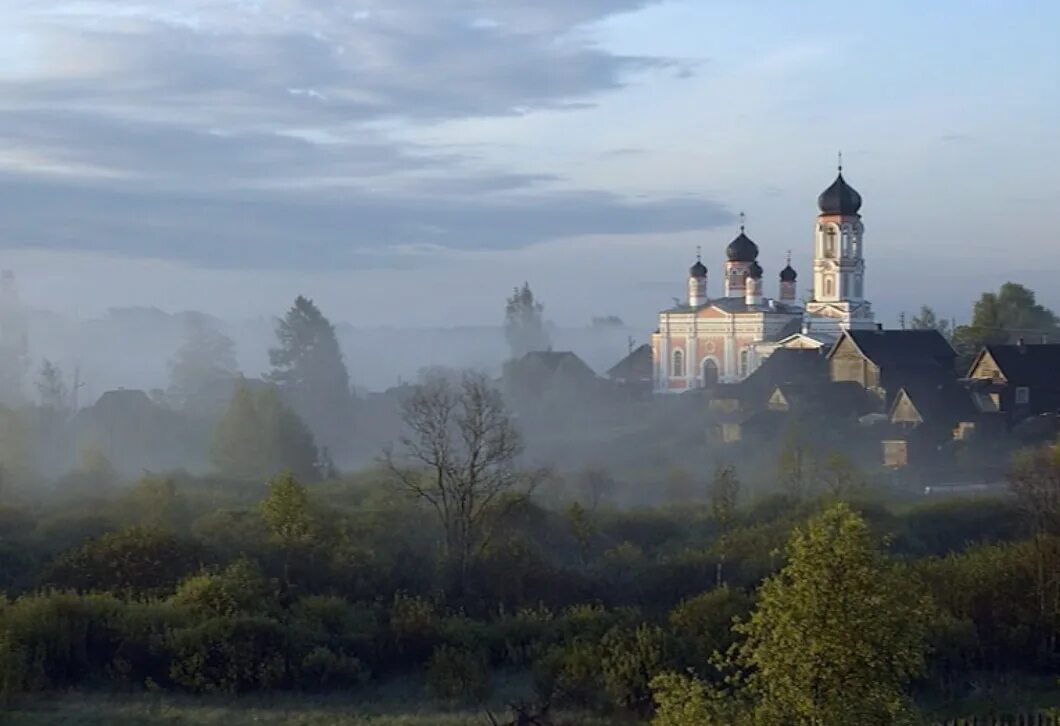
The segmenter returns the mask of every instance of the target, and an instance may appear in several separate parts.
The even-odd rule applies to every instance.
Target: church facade
[[[862,198],[844,179],[841,165],[835,181],[818,197],[818,210],[814,230],[812,298],[799,301],[797,290],[798,276],[790,261],[779,274],[775,297],[766,296],[763,283],[764,271],[758,261],[759,247],[747,234],[742,221],[738,236],[727,246],[721,294],[713,298],[708,287],[708,270],[698,256],[689,271],[686,301],[659,313],[658,327],[651,340],[654,389],[660,393],[676,393],[720,383],[738,382],[746,377],[778,347],[819,347],[832,344],[843,330],[871,329],[876,327],[870,303],[865,299],[864,228],[860,214]]]

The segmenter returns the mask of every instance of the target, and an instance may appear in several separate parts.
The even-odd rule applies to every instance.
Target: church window
[[[745,348],[739,352],[739,376],[743,378],[749,375],[749,350]]]
[[[832,277],[826,277],[824,280],[824,295],[827,297],[831,297],[834,293],[834,283]]]
[[[684,368],[684,358],[683,351],[678,349],[673,352],[672,359],[672,377],[682,377],[685,375]]]
[[[836,243],[835,237],[836,233],[834,227],[826,227],[825,232],[823,253],[826,258],[834,258],[836,253],[835,247]]]
[[[855,275],[854,294],[854,298],[861,299],[863,296],[863,278],[861,274]]]

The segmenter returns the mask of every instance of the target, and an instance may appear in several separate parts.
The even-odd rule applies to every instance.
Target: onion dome
[[[779,276],[781,282],[795,282],[797,278],[797,273],[791,265],[790,251],[787,258],[786,265],[781,271]]]
[[[758,246],[745,234],[742,225],[740,233],[727,247],[726,252],[728,261],[733,262],[752,262],[756,260],[759,252]]]
[[[689,274],[693,278],[705,278],[708,272],[706,267],[698,258],[694,265],[691,266]]]
[[[862,204],[862,199],[859,193],[845,181],[840,168],[839,172],[834,182],[818,196],[818,206],[822,214],[837,215],[853,215],[858,213]]]
[[[747,270],[747,277],[758,280],[762,278],[763,274],[763,270],[761,266],[756,261],[752,261],[750,265]]]

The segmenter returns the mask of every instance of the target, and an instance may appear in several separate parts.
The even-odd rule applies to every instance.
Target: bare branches
[[[489,540],[491,526],[525,498],[542,477],[540,473],[521,473],[516,468],[516,461],[524,449],[522,439],[512,423],[500,394],[483,374],[469,372],[457,383],[442,377],[433,378],[420,385],[402,405],[402,419],[407,433],[400,439],[398,453],[391,449],[384,452],[383,460],[397,484],[412,496],[428,502],[437,513],[445,533],[446,553],[463,577],[471,560],[478,555]]]

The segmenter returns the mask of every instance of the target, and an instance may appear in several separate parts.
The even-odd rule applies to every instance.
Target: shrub
[[[752,599],[741,591],[724,586],[685,599],[670,612],[669,623],[677,639],[684,664],[695,668],[701,676],[707,675],[706,664],[714,652],[725,653],[736,640],[732,625],[736,617],[745,616],[750,612]]]
[[[615,704],[624,708],[641,712],[647,710],[651,702],[650,682],[669,662],[669,649],[666,635],[659,627],[642,624],[635,629],[614,629],[606,635],[601,643],[600,651],[601,655],[600,664],[605,687]]]
[[[58,557],[45,571],[42,579],[46,584],[83,591],[104,591],[144,595],[169,593],[181,578],[201,567],[201,553],[197,546],[167,531],[138,527],[106,534]]]
[[[358,658],[334,652],[325,646],[316,646],[301,661],[299,672],[299,682],[303,687],[313,689],[323,689],[335,687],[364,685],[370,678],[370,672]]]
[[[427,659],[438,639],[439,620],[432,603],[423,598],[399,593],[395,597],[390,612],[389,622],[391,634],[397,651],[405,662],[421,663]]]
[[[290,612],[290,624],[300,639],[310,642],[314,646],[322,646],[339,655],[355,656],[360,660],[370,660],[377,656],[380,628],[377,615],[374,609],[365,604],[351,603],[342,598],[333,596],[308,596],[302,598],[293,605]]]
[[[219,616],[250,615],[264,615],[272,613],[277,606],[274,590],[270,582],[265,579],[256,564],[244,559],[233,562],[219,573],[204,573],[190,577],[181,582],[173,599],[174,603],[187,607],[200,614]]]
[[[562,645],[553,646],[535,665],[533,674],[535,690],[542,701],[587,708],[598,708],[604,706],[602,696],[604,689],[601,667],[601,655],[599,642],[579,638]]]
[[[651,726],[727,726],[731,724],[752,722],[739,699],[718,693],[707,684],[693,677],[669,672],[658,675],[652,679],[650,686],[656,709]]]
[[[480,703],[488,697],[491,691],[490,674],[487,661],[482,653],[443,644],[434,649],[428,668],[428,688],[435,697],[451,702],[468,703]]]
[[[251,690],[275,688],[284,685],[288,678],[287,656],[289,644],[286,630],[280,623],[269,618],[257,616],[214,617],[194,626],[174,631],[171,638],[174,658],[170,671],[171,678],[178,684],[193,691],[235,693]]]

